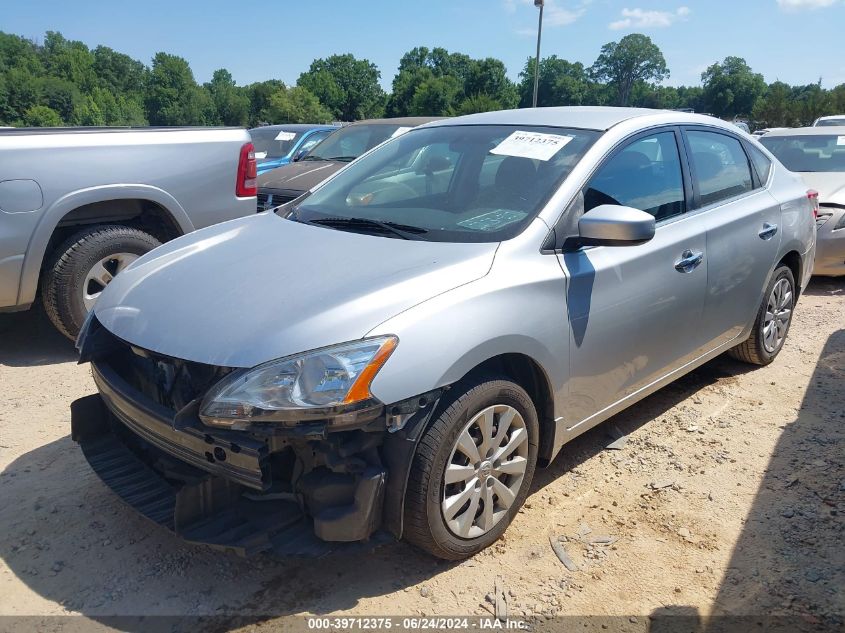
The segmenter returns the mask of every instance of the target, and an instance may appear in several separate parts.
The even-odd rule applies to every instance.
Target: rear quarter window
[[[757,174],[759,179],[763,186],[767,183],[771,169],[772,164],[770,159],[758,149],[752,145],[748,144],[748,150],[749,156]]]

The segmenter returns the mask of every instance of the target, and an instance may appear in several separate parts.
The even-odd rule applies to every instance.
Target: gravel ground
[[[711,362],[568,445],[550,468],[538,472],[531,496],[502,541],[460,565],[438,562],[402,543],[363,547],[319,561],[280,561],[267,557],[245,560],[186,545],[125,507],[93,474],[69,435],[69,403],[94,389],[87,366],[76,366],[73,346],[56,334],[38,311],[0,320],[0,603],[0,616],[83,614],[86,625],[117,626],[109,615],[213,615],[216,629],[280,630],[276,617],[291,614],[384,615],[491,614],[495,579],[501,582],[510,613],[540,621],[558,615],[619,615],[615,629],[644,630],[654,614],[684,614],[693,622],[710,615],[793,615],[812,628],[841,629],[845,612],[845,555],[842,514],[845,510],[845,406],[845,280],[815,280],[799,304],[785,349],[774,364],[758,370],[723,357]],[[571,570],[552,551],[549,539],[561,541]],[[619,435],[619,449],[606,448]]]

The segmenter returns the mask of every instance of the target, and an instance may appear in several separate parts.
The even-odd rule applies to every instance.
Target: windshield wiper
[[[418,239],[419,236],[428,232],[428,230],[423,228],[399,223],[362,218],[330,217],[310,220],[309,223],[321,225],[339,229],[351,229],[361,232],[385,232],[390,233],[404,239]],[[362,230],[363,229],[370,229],[370,231]]]
[[[312,161],[325,161],[330,160],[319,156],[318,156],[316,156],[308,155],[303,157],[297,162]]]
[[[356,156],[337,156],[335,157],[331,157],[324,160],[343,162],[350,162],[359,157]]]

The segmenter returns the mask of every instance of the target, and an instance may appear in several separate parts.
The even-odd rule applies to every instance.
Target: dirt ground
[[[69,403],[94,390],[88,367],[76,365],[72,345],[57,335],[37,311],[0,324],[0,411],[0,615],[84,614],[84,622],[105,627],[112,615],[214,615],[217,629],[283,630],[276,617],[292,614],[356,614],[379,615],[490,614],[495,578],[501,577],[511,615],[525,615],[538,622],[555,615],[616,615],[629,631],[645,630],[654,614],[794,615],[807,624],[828,630],[842,628],[845,611],[845,552],[842,514],[845,510],[845,281],[815,280],[799,303],[785,349],[774,364],[758,370],[721,357],[569,444],[551,467],[538,473],[531,496],[504,538],[490,549],[461,564],[440,563],[402,543],[368,546],[315,561],[281,561],[266,557],[245,560],[186,545],[126,507],[94,475],[69,436]],[[571,572],[554,555],[548,539],[560,537],[576,568]],[[612,434],[624,435],[620,450],[608,449]]]

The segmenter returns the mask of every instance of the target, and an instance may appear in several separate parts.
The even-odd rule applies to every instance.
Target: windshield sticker
[[[284,141],[289,141],[294,139],[297,133],[285,131],[281,131],[275,138],[275,140]]]
[[[391,136],[390,138],[394,138],[403,134],[407,132],[412,129],[414,128],[411,127],[399,127]]]
[[[506,138],[497,146],[489,152],[493,154],[548,161],[561,149],[574,139],[570,136],[522,131],[516,131]]]
[[[837,145],[840,146],[845,146],[845,136],[838,136],[837,141]]]
[[[457,223],[458,226],[475,230],[487,231],[497,230],[507,225],[520,220],[527,215],[522,212],[500,209],[469,218]]]

